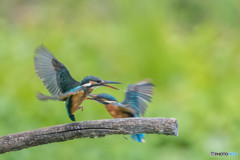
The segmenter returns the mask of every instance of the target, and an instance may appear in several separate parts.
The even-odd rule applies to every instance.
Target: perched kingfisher
[[[60,62],[42,45],[36,49],[36,54],[34,58],[35,68],[37,74],[43,82],[45,86],[51,94],[51,96],[46,96],[41,93],[37,93],[38,100],[55,100],[66,101],[66,107],[69,118],[73,121],[76,121],[74,114],[76,111],[84,107],[80,106],[83,101],[92,91],[93,89],[101,86],[105,86],[111,88],[118,89],[114,87],[107,84],[121,84],[120,82],[108,81],[103,80],[95,76],[88,76],[84,78],[80,83],[74,79],[73,79],[65,65]]]
[[[139,115],[144,115],[147,106],[146,102],[151,102],[152,97],[153,93],[153,89],[154,85],[148,81],[144,81],[131,85],[129,85],[125,94],[125,99],[123,102],[119,103],[116,98],[110,95],[105,93],[97,94],[90,94],[88,98],[86,99],[94,100],[102,104],[104,104],[108,112],[115,118],[139,117],[141,116]],[[131,137],[134,140],[138,142],[145,142],[144,137],[146,136],[143,134],[132,134]]]

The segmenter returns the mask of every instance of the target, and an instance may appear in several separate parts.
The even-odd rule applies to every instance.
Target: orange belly
[[[72,96],[72,104],[71,113],[74,114],[76,110],[77,111],[78,110],[80,105],[82,104],[83,100],[85,100],[88,95],[92,92],[92,89],[89,89],[87,92],[81,91],[77,94]]]
[[[120,107],[111,105],[112,104],[108,104],[107,106],[106,104],[106,108],[109,113],[115,118],[121,118],[134,117],[130,114],[132,113],[124,112],[123,111]]]

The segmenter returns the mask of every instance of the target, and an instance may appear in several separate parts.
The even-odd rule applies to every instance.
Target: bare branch
[[[0,138],[0,154],[7,152],[19,150],[31,147],[50,143],[59,142],[70,140],[77,138],[84,138],[88,137],[90,138],[99,137],[103,137],[107,135],[118,134],[134,134],[138,133],[155,134],[161,134],[177,136],[178,134],[178,124],[176,119],[172,118],[124,118],[120,119],[112,119],[89,121],[85,121],[73,123],[65,124],[54,126],[23,132],[8,135]]]

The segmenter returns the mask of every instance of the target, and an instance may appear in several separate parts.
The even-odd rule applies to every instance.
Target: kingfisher
[[[57,100],[66,102],[66,107],[69,118],[73,121],[76,121],[74,114],[77,110],[82,109],[83,111],[83,106],[80,106],[86,98],[92,91],[95,88],[102,86],[108,87],[114,89],[118,89],[114,87],[107,84],[122,84],[119,82],[109,81],[103,80],[95,76],[87,76],[80,81],[76,81],[70,74],[68,70],[63,63],[57,60],[49,50],[42,45],[36,49],[35,53],[36,53],[34,58],[35,70],[37,74],[43,82],[48,91],[50,92],[51,96],[45,95],[37,91],[37,98],[40,100]]]
[[[117,118],[139,117],[140,117],[140,115],[144,116],[147,107],[147,103],[145,102],[151,102],[152,97],[153,93],[153,89],[154,85],[147,80],[148,81],[142,81],[138,83],[129,85],[125,94],[125,98],[123,102],[118,102],[116,98],[110,95],[105,93],[97,94],[90,94],[88,98],[86,99],[93,100],[94,100],[104,105],[112,117]],[[131,137],[134,140],[138,142],[145,142],[145,138],[144,140],[145,135],[142,133],[140,134],[132,134]]]

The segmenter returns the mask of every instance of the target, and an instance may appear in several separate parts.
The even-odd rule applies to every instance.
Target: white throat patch
[[[89,83],[87,83],[81,86],[88,87],[92,85],[89,81]]]
[[[110,103],[111,104],[116,102],[114,101],[105,101],[106,103]]]

